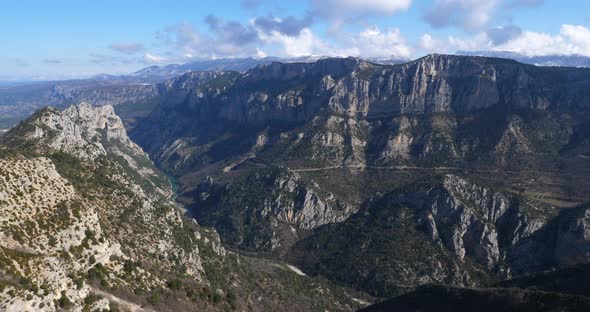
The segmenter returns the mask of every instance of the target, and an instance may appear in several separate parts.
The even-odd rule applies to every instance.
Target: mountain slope
[[[2,137],[2,142],[10,148],[3,153],[2,166],[4,182],[2,192],[5,198],[2,205],[4,246],[3,247],[4,273],[8,275],[8,288],[17,287],[4,303],[6,308],[23,306],[27,304],[42,308],[52,309],[57,305],[71,305],[81,307],[92,291],[92,280],[99,280],[102,286],[152,290],[166,283],[167,274],[177,271],[198,281],[203,281],[204,272],[197,245],[198,236],[181,218],[176,206],[167,200],[171,192],[166,180],[161,177],[138,146],[129,141],[120,119],[113,114],[112,107],[94,108],[87,104],[72,107],[63,113],[50,108],[38,112],[31,120],[22,123]],[[108,306],[108,301],[100,300],[100,306]],[[19,276],[21,281],[12,286],[10,280],[18,280]]]

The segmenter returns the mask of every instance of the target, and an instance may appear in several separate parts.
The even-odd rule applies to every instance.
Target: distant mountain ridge
[[[517,52],[507,51],[457,51],[456,54],[458,55],[473,56],[494,57],[512,59],[524,63],[541,66],[577,67],[590,67],[590,57],[579,55],[556,55],[534,56],[527,56]]]
[[[274,62],[293,63],[309,63],[329,57],[323,56],[311,55],[306,56],[287,58],[270,57],[260,58],[234,58],[196,61],[183,64],[174,64],[158,66],[150,66],[126,75],[120,75],[100,74],[87,79],[82,79],[58,81],[50,81],[34,83],[10,83],[0,86],[0,129],[10,127],[47,104],[62,108],[82,102],[87,102],[97,106],[106,105],[134,104],[143,110],[151,108],[150,100],[158,95],[158,91],[155,85],[192,71],[229,71],[244,72],[260,65],[267,65]],[[372,60],[373,62],[387,64],[395,64],[405,62],[406,60],[384,58]]]
[[[170,79],[191,71],[233,71],[244,72],[260,65],[270,64],[275,62],[284,63],[311,63],[332,57],[317,55],[309,55],[307,56],[291,57],[287,58],[273,57],[255,58],[251,57],[245,58],[232,58],[195,61],[182,64],[172,64],[159,66],[154,65],[123,76],[131,77],[137,79],[144,79],[145,81],[161,79]],[[377,63],[390,65],[403,63],[410,60],[395,58],[367,58],[366,60]]]

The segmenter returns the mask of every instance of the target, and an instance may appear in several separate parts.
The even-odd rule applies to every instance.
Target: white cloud
[[[570,25],[564,24],[561,28],[560,34],[574,46],[574,53],[586,55],[590,55],[590,29],[580,25]]]
[[[423,35],[419,44],[420,48],[425,52],[431,52],[452,53],[456,51],[480,51],[484,50],[499,51],[508,51],[517,52],[526,56],[569,55],[576,54],[590,57],[590,29],[584,26],[564,24],[560,28],[559,32],[554,34],[530,31],[526,30],[504,42],[500,44],[495,44],[493,39],[485,32],[481,32],[466,38],[459,38],[451,36],[444,39],[433,38],[430,34]]]
[[[525,31],[522,35],[501,45],[491,47],[491,50],[511,51],[520,53],[524,55],[531,56],[558,54],[570,54],[565,51],[571,49],[560,34],[554,35],[529,31]]]
[[[268,54],[262,50],[257,48],[256,57],[259,58],[264,58],[268,56]]]
[[[168,59],[162,56],[157,55],[148,53],[146,53],[143,59],[145,63],[152,64],[164,63],[168,61]]]
[[[555,34],[542,33],[529,31],[525,31],[522,35],[501,45],[493,47],[494,50],[501,50],[514,51],[529,56],[556,55],[566,55],[577,54],[586,56],[590,56],[590,29],[580,25],[571,25],[565,24],[561,26],[559,33]]]
[[[429,34],[424,34],[418,43],[419,49],[424,53],[453,53],[457,51],[467,51],[486,50],[489,45],[489,40],[485,33],[480,33],[468,38],[460,38],[452,36],[442,39],[436,38]]]
[[[447,41],[447,49],[452,50],[456,50],[471,51],[484,49],[485,50],[492,46],[492,41],[487,35],[487,34],[482,32],[468,38],[461,38],[453,36],[449,36]]]
[[[371,58],[394,57],[399,58],[409,58],[412,53],[410,48],[401,34],[400,29],[393,29],[383,32],[376,25],[365,30],[353,39],[354,46],[358,48],[359,50],[358,56],[361,56]]]
[[[272,31],[269,33],[263,31],[259,31],[259,35],[260,39],[264,45],[278,45],[279,50],[278,53],[279,56],[298,56],[315,54],[326,49],[325,45],[321,40],[313,34],[312,30],[308,28],[303,28],[297,36],[290,36],[278,31]]]
[[[335,42],[329,42],[322,40],[319,36],[315,35],[311,29],[307,28],[302,29],[298,36],[288,36],[282,33],[275,31],[270,33],[260,32],[259,35],[262,42],[266,45],[277,45],[279,48],[278,56],[286,56],[291,57],[309,55],[338,56],[356,56],[370,58],[384,58],[388,57],[403,58],[408,58],[412,55],[412,50],[406,42],[399,29],[392,29],[385,31],[380,30],[377,26],[372,26],[367,28],[360,32],[343,38]]]
[[[419,46],[420,48],[429,52],[437,52],[441,53],[446,52],[447,47],[443,41],[433,37],[429,34],[425,34],[423,35],[422,35],[419,41]]]

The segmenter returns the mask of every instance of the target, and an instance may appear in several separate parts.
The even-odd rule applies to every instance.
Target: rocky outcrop
[[[325,224],[341,222],[347,219],[356,210],[352,207],[335,199],[333,194],[318,194],[314,189],[318,188],[317,183],[311,181],[311,187],[304,184],[298,174],[291,172],[286,172],[276,177],[272,187],[273,193],[270,197],[266,198],[262,213],[264,215],[270,215],[276,217],[279,221],[287,223],[301,229],[310,230]]]
[[[440,185],[430,188],[414,190],[401,190],[385,199],[388,206],[399,204],[415,207],[418,223],[425,228],[427,233],[434,243],[439,244],[450,250],[462,261],[469,258],[489,270],[499,272],[502,277],[512,276],[511,253],[515,252],[524,241],[536,239],[535,233],[549,226],[552,221],[560,219],[557,209],[548,205],[520,198],[477,185],[455,175],[446,175]],[[579,241],[569,239],[565,240],[581,246]],[[519,274],[524,273],[518,268]]]
[[[508,251],[503,243],[507,242],[511,245],[517,244],[547,223],[555,213],[551,208],[538,203],[534,206],[530,203],[521,203],[513,197],[474,184],[455,175],[447,175],[440,186],[429,190],[424,193],[411,192],[400,194],[398,198],[392,199],[392,203],[404,203],[423,209],[420,213],[419,220],[428,230],[429,235],[435,243],[441,244],[452,251],[462,262],[468,257],[488,269],[501,271],[509,277],[510,269],[502,267]],[[534,218],[526,214],[530,210],[539,211],[538,215]]]
[[[100,156],[105,156],[108,149],[124,148],[136,156],[144,154],[141,148],[131,141],[128,137],[124,126],[120,118],[115,114],[112,106],[95,107],[87,103],[70,107],[62,112],[54,108],[49,107],[37,113],[31,120],[20,125],[2,139],[10,145],[24,144],[35,141],[38,147],[51,149],[73,154],[81,158],[93,160]]]
[[[166,179],[158,175],[149,158],[138,145],[131,141],[121,120],[115,113],[112,106],[95,107],[87,103],[83,103],[68,108],[62,112],[54,108],[48,107],[38,112],[30,119],[20,124],[0,139],[5,144],[18,148],[23,148],[43,153],[62,152],[89,161],[95,161],[106,158],[116,158],[121,160],[120,164],[129,172],[133,172],[146,180],[151,185],[151,189],[168,197],[172,193],[168,188],[162,186],[167,184]]]
[[[73,274],[88,271],[96,262],[116,272],[119,263],[111,259],[131,259],[121,251],[121,245],[106,235],[102,229],[98,212],[93,204],[84,201],[69,181],[60,176],[51,160],[44,158],[27,159],[23,157],[14,159],[0,159],[0,169],[2,180],[0,187],[0,204],[1,212],[0,219],[3,224],[0,228],[0,257],[3,263],[2,270],[4,274],[14,274],[30,281],[31,289],[22,289],[8,286],[8,292],[17,293],[10,296],[4,293],[0,295],[0,308],[7,310],[36,309],[43,310],[57,310],[56,302],[66,297],[80,309],[84,300],[91,292],[91,286],[83,282],[78,288]],[[72,255],[81,242],[89,246],[80,250],[79,256],[83,258],[92,257],[95,263],[67,259],[59,253],[71,251]],[[93,303],[93,308],[109,308],[108,299]],[[52,285],[41,292],[34,290],[43,285]]]
[[[183,194],[195,200],[191,206],[197,220],[204,225],[213,226],[219,229],[221,235],[225,242],[232,245],[248,249],[266,250],[271,251],[284,246],[292,237],[282,237],[280,227],[290,226],[296,239],[298,230],[310,230],[325,224],[340,222],[345,220],[356,211],[354,206],[337,199],[333,194],[321,190],[315,181],[303,181],[298,174],[285,169],[273,168],[265,168],[252,171],[246,178],[233,180],[230,184],[217,183],[210,177],[205,178],[195,190],[189,194]]]

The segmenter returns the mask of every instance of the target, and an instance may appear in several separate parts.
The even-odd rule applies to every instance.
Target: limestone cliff
[[[217,182],[210,177],[205,178],[193,192],[195,200],[191,205],[197,219],[204,224],[219,228],[228,244],[248,249],[271,251],[285,247],[288,242],[299,239],[298,231],[304,231],[313,229],[325,224],[344,221],[356,210],[353,205],[336,199],[334,195],[328,192],[322,191],[314,181],[303,181],[297,173],[288,170],[277,168],[265,168],[243,178],[235,179],[229,184]],[[283,231],[286,227],[289,231]]]

